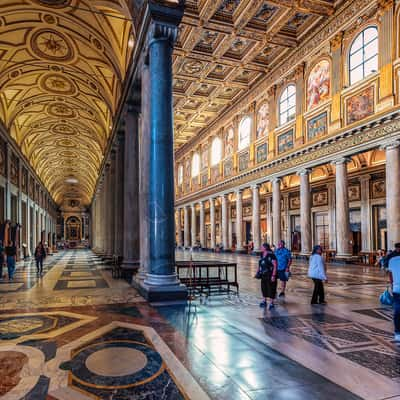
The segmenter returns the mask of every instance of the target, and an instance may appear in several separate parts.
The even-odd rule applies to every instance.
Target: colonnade
[[[252,213],[251,218],[252,230],[251,235],[255,250],[259,250],[263,240],[275,244],[281,239],[290,241],[288,229],[288,194],[283,191],[282,176],[274,176],[269,179],[257,181],[237,188],[233,191],[227,191],[183,205],[177,206],[177,246],[186,248],[197,245],[204,249],[208,248],[215,249],[216,245],[215,229],[216,221],[215,203],[217,199],[221,205],[220,230],[221,243],[224,249],[232,249],[232,239],[231,206],[235,206],[236,251],[242,251],[244,243],[243,232],[243,191],[251,188]],[[349,186],[347,165],[351,158],[340,157],[330,162],[335,169],[335,182],[326,184],[331,207],[329,211],[329,248],[336,251],[336,257],[346,259],[352,256],[352,244],[350,226],[350,212],[348,190]],[[386,193],[387,245],[389,249],[393,248],[395,243],[400,241],[400,191],[398,183],[400,179],[400,142],[396,140],[383,145],[380,149],[386,149]],[[299,177],[300,191],[300,203],[299,207],[301,240],[301,254],[310,255],[313,244],[312,207],[310,175],[314,166],[296,172]],[[361,251],[372,251],[371,236],[371,228],[372,222],[369,184],[371,176],[363,171],[358,178],[360,183],[360,203],[362,244]],[[261,221],[260,208],[260,184],[271,181],[271,193],[266,193],[266,233],[262,238],[260,226]],[[205,216],[205,204],[209,202],[209,224],[208,243],[204,233],[206,229]],[[200,224],[196,223],[196,208],[200,209]],[[229,198],[233,192],[235,195],[234,205],[229,202]],[[189,225],[189,214],[192,221]],[[182,225],[184,241],[182,237]]]

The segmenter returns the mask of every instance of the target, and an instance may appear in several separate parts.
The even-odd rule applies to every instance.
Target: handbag
[[[385,291],[380,295],[379,299],[381,304],[384,305],[393,305],[393,296],[389,289],[389,287],[387,287]]]

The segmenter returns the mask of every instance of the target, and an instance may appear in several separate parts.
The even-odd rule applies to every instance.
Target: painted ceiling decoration
[[[174,54],[175,150],[179,149],[210,125],[230,106],[250,90],[283,60],[288,53],[316,30],[321,22],[333,15],[340,1],[323,0],[188,0],[185,3],[185,14],[179,29],[178,39]]]
[[[69,198],[79,198],[84,205],[90,203],[120,99],[135,39],[127,0],[0,0],[0,119],[58,204]]]

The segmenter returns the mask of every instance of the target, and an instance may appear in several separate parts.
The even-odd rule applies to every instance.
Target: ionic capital
[[[384,143],[380,146],[380,150],[388,150],[392,149],[397,148],[400,146],[400,139],[393,139],[395,140],[390,140]]]
[[[308,176],[311,172],[311,170],[309,169],[305,168],[300,170],[296,173],[298,176],[303,176],[307,175]]]
[[[349,157],[341,157],[331,161],[331,165],[335,165],[334,166],[346,164],[351,161],[351,158]]]

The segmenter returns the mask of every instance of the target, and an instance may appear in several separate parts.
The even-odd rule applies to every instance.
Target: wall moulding
[[[214,195],[220,192],[232,189],[236,189],[240,186],[259,183],[279,177],[283,175],[290,175],[303,168],[313,168],[320,165],[329,163],[333,159],[339,157],[348,157],[371,149],[380,147],[384,138],[387,141],[400,139],[400,110],[398,109],[391,113],[371,120],[364,124],[349,130],[344,130],[340,133],[323,138],[317,143],[311,144],[274,160],[244,173],[207,188],[180,198],[176,199],[176,206],[200,199],[207,196]]]

